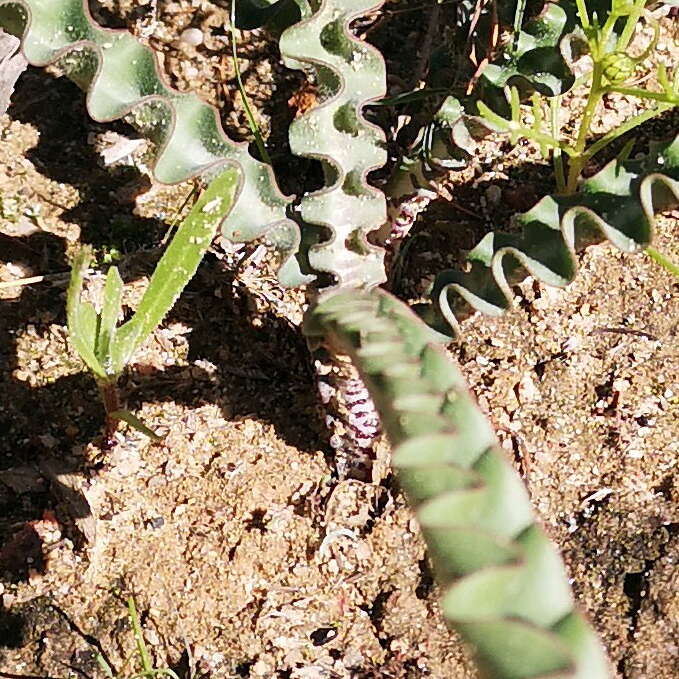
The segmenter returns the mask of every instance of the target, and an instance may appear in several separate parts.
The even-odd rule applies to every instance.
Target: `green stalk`
[[[645,99],[655,100],[660,102],[669,104],[673,106],[679,104],[679,95],[675,94],[672,99],[666,92],[655,92],[646,90],[639,88],[630,88],[611,86],[607,86],[603,89],[605,93],[617,93],[640,98]]]
[[[679,279],[679,265],[678,265],[652,246],[647,246],[644,251],[651,259],[661,266],[676,278]]]
[[[599,55],[593,55],[594,59],[594,63],[591,86],[586,104],[584,113],[581,120],[577,139],[575,144],[572,148],[572,157],[570,161],[568,177],[566,188],[566,193],[571,194],[576,191],[579,178],[586,161],[585,152],[587,137],[598,105],[601,99],[603,93],[602,82],[602,69],[597,57]]]
[[[576,0],[577,11],[579,16],[580,22],[583,29],[589,29],[590,25],[588,14],[585,2],[585,0]]]
[[[616,51],[625,52],[627,47],[633,36],[637,24],[646,5],[646,0],[637,0],[634,4],[633,8],[627,18],[625,26],[616,45]]]
[[[493,111],[484,102],[478,101],[477,106],[480,115],[486,120],[497,127],[501,131],[509,132],[512,143],[516,143],[517,138],[522,137],[534,141],[540,145],[544,145],[550,148],[558,148],[569,154],[572,153],[569,147],[563,145],[561,141],[548,134],[546,134],[532,128],[525,127],[513,120],[509,121],[503,118]]]
[[[272,165],[272,162],[264,143],[259,127],[255,118],[242,80],[237,51],[237,30],[235,26],[236,0],[232,0],[230,23],[229,27],[231,36],[232,57],[235,70],[238,88],[240,92],[249,126],[254,136],[256,145],[262,158],[267,164]]]
[[[581,156],[583,163],[587,162],[604,148],[621,136],[643,123],[672,108],[671,103],[664,106],[660,106],[646,111],[628,120],[615,129],[610,131],[596,142],[585,152]]]
[[[560,147],[554,147],[552,153],[552,158],[555,175],[557,192],[561,193],[565,191],[566,185],[562,151]],[[562,97],[559,95],[550,99],[551,126],[552,136],[556,139],[560,139],[559,111],[561,104]]]
[[[144,641],[138,616],[134,599],[131,595],[127,600],[129,617],[142,667],[142,675],[153,672],[152,662]]]

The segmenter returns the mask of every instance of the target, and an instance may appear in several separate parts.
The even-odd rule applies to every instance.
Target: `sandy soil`
[[[131,676],[138,667],[124,601],[134,595],[155,667],[172,667],[181,677],[402,678],[472,679],[475,675],[463,646],[444,627],[418,529],[387,466],[388,448],[383,444],[373,483],[335,481],[305,343],[299,330],[302,295],[280,290],[271,278],[246,264],[235,274],[230,259],[209,256],[169,317],[142,349],[120,387],[129,408],[165,438],[158,444],[123,426],[111,451],[99,446],[103,413],[94,384],[69,344],[65,324],[66,261],[81,241],[94,244],[102,270],[113,257],[126,280],[125,303],[132,309],[147,284],[167,222],[191,188],[151,186],[135,166],[105,167],[99,151],[115,134],[132,135],[124,124],[101,126],[87,119],[82,94],[66,80],[32,69],[22,77],[0,132],[0,280],[47,274],[43,284],[0,289],[0,546],[0,676],[104,677],[96,656],[104,657],[117,676]],[[545,527],[563,551],[580,603],[602,636],[621,679],[677,677],[679,601],[676,565],[678,536],[676,458],[679,451],[679,283],[644,256],[628,256],[602,244],[583,252],[579,277],[567,290],[550,289],[529,278],[517,288],[517,309],[499,319],[474,317],[463,322],[464,338],[450,348],[526,482]],[[413,244],[401,287],[415,294],[431,272],[456,259],[450,243],[467,248],[529,192],[543,192],[546,170],[532,150],[520,157],[496,145],[482,164],[448,179],[442,198],[434,203],[420,231],[434,234]],[[204,96],[221,106],[230,131],[248,136],[222,44],[215,40],[196,49],[176,41],[185,27],[218,28],[226,15],[216,2],[166,2],[152,40],[163,43],[166,67],[178,87],[201,83]],[[247,42],[252,59],[246,80],[266,132],[295,114],[285,101],[300,77],[282,69],[269,40]],[[101,2],[100,19],[134,28],[141,15],[129,3]],[[659,218],[657,247],[677,261],[676,211]],[[500,216],[488,210],[488,185],[503,189]],[[655,123],[650,134],[675,131],[677,116]],[[280,100],[269,101],[260,79],[279,87]],[[98,273],[87,278],[88,293],[95,296],[103,278]],[[455,210],[456,198],[480,218]]]

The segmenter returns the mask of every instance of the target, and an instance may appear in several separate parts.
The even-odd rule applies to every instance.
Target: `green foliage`
[[[241,29],[251,30],[265,25],[274,28],[287,28],[309,14],[310,10],[307,0],[234,0],[233,5],[235,12],[235,26]]]
[[[350,34],[350,22],[381,5],[377,0],[323,0],[319,2],[246,0],[234,9],[237,26],[252,27],[270,21],[284,27],[279,49],[287,66],[305,70],[318,87],[318,104],[290,125],[290,146],[294,154],[320,160],[325,174],[325,187],[300,199],[307,250],[304,263],[310,274],[331,274],[337,288],[312,301],[304,332],[352,359],[367,384],[394,449],[394,466],[420,521],[443,596],[443,615],[474,648],[483,669],[497,679],[541,677],[591,679],[608,676],[604,654],[593,632],[576,611],[560,557],[535,522],[525,490],[496,445],[492,430],[468,393],[457,369],[436,344],[444,338],[390,295],[374,288],[385,280],[384,251],[367,240],[386,220],[386,196],[367,182],[367,174],[387,161],[384,134],[365,119],[362,107],[385,95],[386,69],[379,51]],[[547,3],[539,16],[524,22],[525,3],[500,3],[501,16],[514,22],[514,34],[480,75],[473,97],[449,90],[431,125],[422,128],[416,163],[403,171],[422,180],[473,153],[473,138],[491,129],[535,141],[553,160],[559,191],[517,218],[521,235],[490,234],[468,255],[468,273],[445,271],[434,281],[433,305],[422,312],[436,330],[456,328],[460,314],[473,308],[496,314],[510,306],[512,284],[525,270],[552,285],[566,285],[576,273],[576,248],[607,238],[623,251],[637,251],[651,243],[654,213],[679,201],[679,139],[654,146],[647,158],[631,161],[624,154],[588,180],[579,182],[585,163],[622,133],[677,103],[678,77],[658,69],[659,93],[625,87],[646,55],[632,57],[626,49],[645,2],[613,4],[578,2]],[[124,32],[104,30],[93,22],[84,0],[0,0],[0,10],[20,6],[16,31],[24,32],[24,49],[32,64],[57,63],[88,91],[88,109],[96,120],[130,119],[159,146],[154,172],[160,181],[175,182],[200,174],[214,179],[189,214],[157,266],[139,307],[131,319],[119,327],[123,283],[115,266],[108,270],[100,312],[79,298],[91,253],[84,249],[75,260],[67,302],[68,322],[73,344],[101,386],[111,387],[137,348],[160,323],[194,273],[215,232],[237,242],[267,237],[286,259],[280,278],[289,283],[308,282],[293,258],[299,244],[298,227],[285,216],[290,201],[279,193],[269,168],[248,156],[245,148],[226,139],[214,110],[192,95],[176,93],[162,81],[153,53]],[[563,142],[553,122],[562,96],[574,82],[566,57],[577,45],[586,45],[594,61],[587,104],[573,144]],[[596,104],[608,92],[634,93],[656,106],[586,148]],[[137,621],[135,631],[144,677],[169,671],[152,669]],[[113,399],[107,414],[145,430],[133,414],[118,409]],[[538,93],[552,97],[552,122],[547,126]],[[446,158],[452,140],[464,153]],[[526,121],[526,95],[531,93],[532,120]],[[411,104],[418,98],[411,92],[400,100]],[[464,0],[462,6],[472,13],[477,4]],[[289,25],[297,10],[302,20]]]
[[[456,332],[459,328],[459,320],[475,310],[496,316],[510,308],[513,295],[510,287],[528,273],[550,285],[565,286],[573,280],[577,270],[576,250],[606,238],[623,252],[634,252],[644,249],[652,241],[654,213],[670,208],[679,202],[679,135],[671,142],[654,144],[647,156],[641,159],[613,160],[598,173],[583,182],[575,196],[554,195],[545,197],[527,212],[516,216],[516,225],[521,228],[520,234],[490,233],[465,257],[471,268],[465,273],[452,270],[443,271],[436,278],[431,295],[435,308],[423,311],[425,317],[437,328],[452,327]]]
[[[539,16],[526,23],[519,31],[515,30],[513,39],[507,43],[494,60],[483,71],[479,80],[478,96],[486,100],[496,96],[508,83],[522,83],[546,95],[553,96],[564,93],[572,87],[575,79],[561,53],[560,44],[567,31],[572,28],[572,2],[547,2]]]
[[[315,77],[320,93],[320,104],[290,124],[289,135],[291,150],[298,155],[319,159],[324,164],[326,187],[302,198],[301,213],[304,221],[330,229],[330,239],[312,246],[307,256],[312,270],[333,273],[340,285],[373,285],[384,281],[383,252],[366,241],[368,233],[381,227],[386,220],[386,205],[383,193],[371,187],[366,180],[367,172],[386,163],[384,135],[380,128],[367,122],[362,113],[363,105],[384,95],[386,88],[386,74],[383,58],[376,49],[352,36],[348,29],[349,22],[358,15],[379,6],[382,2],[374,0],[326,0],[313,15],[286,30],[280,38],[280,49],[286,66],[307,70]],[[322,238],[319,231],[315,240]]]
[[[525,489],[497,445],[491,428],[471,397],[458,370],[437,344],[435,335],[405,305],[381,290],[328,293],[308,314],[305,330],[351,357],[369,389],[394,449],[392,459],[400,482],[415,509],[442,592],[442,610],[447,621],[473,646],[480,667],[495,679],[555,676],[582,679],[603,679],[609,676],[606,658],[594,632],[575,609],[566,574],[559,555],[535,521]]]
[[[654,37],[642,54],[633,58],[628,52],[628,45],[647,0],[637,0],[633,3],[615,2],[606,13],[588,15],[587,7],[584,2],[578,2],[579,35],[569,36],[580,40],[591,57],[593,65],[589,80],[589,90],[585,107],[577,123],[577,132],[572,143],[562,141],[558,123],[560,98],[552,99],[552,112],[551,131],[547,131],[542,115],[539,97],[534,96],[532,103],[532,123],[524,122],[519,92],[515,87],[509,89],[510,119],[505,119],[483,102],[478,102],[478,110],[494,129],[508,133],[513,144],[522,137],[536,141],[545,156],[552,155],[555,168],[557,188],[560,193],[574,194],[583,170],[594,156],[619,137],[651,118],[671,109],[679,103],[679,68],[675,69],[673,80],[669,79],[665,65],[658,65],[656,76],[662,91],[621,87],[635,76],[637,66],[642,65],[652,52],[658,38],[658,26],[653,19]],[[646,100],[648,106],[644,112],[627,120],[588,148],[587,142],[596,109],[604,95],[615,91]],[[568,173],[564,171],[562,159],[564,153],[568,158]]]
[[[477,16],[479,3],[465,0],[460,5],[462,19],[458,26],[459,36],[468,33],[468,44],[473,44],[477,62],[483,62],[482,54],[490,61],[484,66],[480,65],[477,74],[457,63],[455,71],[465,73],[465,79],[458,76],[450,87],[411,92],[409,102],[419,95],[443,95],[443,100],[429,123],[425,125],[402,161],[399,174],[409,176],[411,182],[418,186],[426,186],[428,180],[448,170],[463,167],[474,153],[477,141],[494,129],[479,107],[490,107],[505,115],[509,111],[504,91],[507,86],[516,86],[524,95],[537,90],[547,96],[563,94],[571,88],[575,79],[562,53],[562,41],[575,27],[573,2],[547,2],[539,15],[523,24],[525,6],[520,3],[498,3],[500,21],[505,25],[512,20],[514,24],[513,36],[495,53],[486,49],[492,39],[490,33],[499,28],[491,19],[493,3],[487,3]],[[395,198],[408,191],[409,182],[397,175],[391,182],[390,196]]]
[[[418,186],[426,185],[422,178],[465,164],[474,153],[477,140],[491,131],[508,133],[512,144],[524,137],[538,143],[544,155],[553,159],[557,191],[573,194],[585,167],[595,155],[622,135],[679,104],[679,69],[675,68],[671,77],[664,65],[658,65],[655,75],[660,91],[626,85],[634,80],[653,50],[658,36],[658,26],[648,13],[645,18],[654,26],[655,37],[641,54],[634,56],[629,52],[629,44],[637,25],[644,13],[647,0],[631,2],[600,0],[547,2],[538,16],[519,29],[520,2],[516,5],[514,33],[494,54],[489,54],[490,63],[480,68],[471,95],[452,87],[440,108],[409,153],[401,168]],[[609,93],[619,93],[640,98],[649,104],[643,113],[628,120],[588,148],[587,141],[595,111],[603,96]],[[563,95],[576,83],[571,70],[572,62],[587,52],[592,58],[593,70],[576,81],[588,83],[589,91],[585,107],[576,125],[575,141],[571,142],[562,137],[558,122]],[[544,117],[545,97],[551,110],[549,120]],[[509,6],[502,5],[500,14],[508,15]],[[405,186],[403,180],[391,182],[394,187]],[[530,97],[529,107],[524,105]]]
[[[293,285],[305,282],[294,258],[299,242],[299,229],[286,215],[286,208],[290,201],[279,192],[270,168],[248,155],[247,145],[231,141],[224,133],[216,110],[191,93],[181,93],[169,87],[162,76],[154,52],[125,31],[100,28],[91,17],[86,0],[0,0],[0,24],[22,34],[23,51],[32,65],[58,64],[73,80],[87,91],[88,112],[96,120],[104,122],[123,117],[154,142],[158,150],[153,169],[156,179],[166,183],[176,183],[199,175],[208,181],[227,167],[238,168],[240,180],[236,199],[231,212],[221,226],[223,236],[235,242],[244,242],[265,237],[280,253],[284,261],[279,275],[282,282]]]
[[[80,301],[83,279],[92,255],[90,248],[83,248],[74,260],[67,298],[67,316],[69,333],[74,347],[102,387],[113,385],[135,352],[162,321],[196,271],[199,264],[217,232],[219,226],[232,207],[238,186],[238,172],[233,169],[227,169],[213,181],[194,205],[178,229],[155,269],[137,310],[129,321],[118,327],[117,322],[120,317],[123,283],[116,266],[109,267],[105,283],[101,311],[97,313],[92,303]],[[116,419],[122,419],[146,433],[149,431],[130,413],[120,413],[117,409],[107,414]]]

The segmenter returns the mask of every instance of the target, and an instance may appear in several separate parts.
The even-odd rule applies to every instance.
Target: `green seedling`
[[[118,379],[135,352],[159,325],[195,273],[201,260],[211,243],[222,221],[232,207],[239,180],[238,171],[229,168],[213,180],[182,222],[155,269],[137,310],[127,322],[119,326],[117,321],[121,317],[123,282],[116,266],[110,266],[106,277],[100,311],[96,310],[93,304],[81,300],[84,277],[92,257],[92,250],[84,247],[74,259],[67,297],[67,320],[71,340],[78,353],[93,375],[100,389],[108,421],[107,432],[121,419],[151,437],[158,438],[132,414],[120,408],[117,387]]]
[[[96,660],[104,675],[109,679],[150,679],[158,677],[166,676],[172,679],[179,679],[178,675],[169,668],[154,668],[151,659],[150,655],[143,636],[143,633],[136,608],[134,597],[129,597],[127,601],[128,614],[135,640],[136,652],[141,670],[128,677],[123,677],[115,674],[113,670],[101,653],[97,654]]]

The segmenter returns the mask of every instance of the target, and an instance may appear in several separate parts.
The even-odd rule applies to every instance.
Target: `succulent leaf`
[[[576,26],[573,2],[546,2],[538,16],[529,20],[513,37],[498,49],[486,66],[482,68],[471,94],[450,93],[442,102],[432,121],[419,135],[390,183],[388,194],[392,200],[411,193],[413,188],[428,188],[431,179],[449,170],[464,167],[474,153],[478,141],[492,131],[497,131],[479,108],[479,103],[503,114],[510,112],[504,89],[508,85],[519,85],[524,95],[536,91],[548,96],[562,94],[571,88],[575,80],[566,57],[566,48],[573,49],[570,38]],[[474,0],[465,0],[461,5],[459,28],[468,30],[478,7]],[[506,22],[514,16],[516,3],[500,3],[498,9]],[[488,26],[482,21],[475,25],[473,32],[488,30]],[[489,41],[489,36],[483,35],[479,40],[486,46]]]
[[[352,358],[372,396],[394,450],[393,461],[400,483],[414,508],[442,591],[442,612],[448,623],[459,631],[475,651],[479,666],[495,679],[523,678],[600,679],[610,676],[605,655],[594,631],[575,609],[565,570],[557,551],[537,525],[524,486],[497,445],[493,431],[468,392],[460,372],[438,344],[438,337],[405,305],[382,290],[328,292],[308,314],[305,326],[308,335],[323,335],[327,341]]]
[[[299,244],[298,228],[285,214],[290,200],[280,193],[270,167],[249,156],[246,143],[237,143],[229,139],[223,131],[217,111],[192,93],[181,93],[166,85],[152,50],[139,42],[127,31],[102,28],[92,18],[86,0],[0,0],[0,22],[10,30],[23,31],[22,46],[25,56],[32,65],[42,66],[57,62],[77,84],[87,90],[87,110],[96,121],[105,122],[125,117],[158,146],[153,170],[156,180],[165,183],[176,183],[200,175],[209,180],[228,166],[238,168],[240,175],[238,197],[232,210],[221,226],[222,236],[237,242],[267,238],[285,259],[280,272],[281,281],[290,285],[305,282],[293,257]]]
[[[252,30],[266,25],[275,28],[284,29],[291,25],[310,12],[307,0],[232,0],[236,3],[235,10],[235,24],[238,29]]]
[[[513,296],[511,286],[523,278],[526,272],[549,285],[564,287],[573,280],[577,272],[576,250],[606,239],[625,253],[639,251],[650,244],[653,236],[654,214],[679,203],[679,136],[670,142],[652,144],[649,154],[643,159],[612,161],[596,174],[583,181],[577,194],[570,196],[551,195],[542,199],[529,211],[516,216],[516,225],[522,228],[519,234],[492,232],[486,235],[466,257],[471,266],[468,272],[447,270],[440,273],[434,283],[431,296],[436,314],[432,317],[427,309],[423,314],[441,331],[446,325],[458,333],[460,320],[476,311],[496,316],[511,308]]]
[[[306,222],[326,228],[331,232],[330,238],[309,248],[309,263],[314,270],[332,273],[340,285],[374,285],[384,281],[383,250],[368,243],[366,234],[382,226],[386,218],[386,203],[382,192],[369,186],[366,180],[367,173],[387,161],[383,131],[365,120],[361,111],[364,105],[384,95],[386,90],[386,74],[384,61],[379,51],[351,35],[348,24],[357,17],[380,6],[380,0],[322,0],[312,16],[286,30],[280,38],[281,53],[287,66],[305,70],[316,80],[320,94],[319,104],[291,123],[289,134],[291,149],[295,154],[320,160],[324,165],[327,187],[302,198],[301,215]]]
[[[561,53],[560,44],[567,31],[573,29],[574,25],[569,14],[572,10],[568,2],[553,3],[548,1],[539,16],[529,21],[518,34],[483,71],[479,83],[482,96],[487,99],[487,93],[483,96],[483,91],[491,87],[501,90],[511,80],[519,79],[524,81],[532,88],[548,96],[554,96],[568,91],[574,82],[574,77]]]

